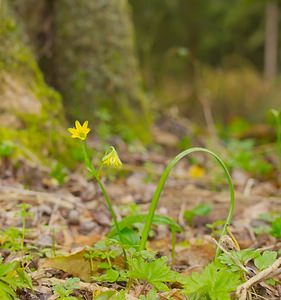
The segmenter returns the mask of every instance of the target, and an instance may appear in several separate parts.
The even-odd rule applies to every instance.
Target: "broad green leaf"
[[[215,262],[213,262],[206,267],[201,274],[197,273],[191,273],[193,274],[185,279],[184,293],[188,296],[188,299],[193,300],[209,299],[212,300],[230,300],[230,293],[234,291],[240,283],[240,275],[236,273],[231,272],[225,267]]]
[[[119,272],[117,270],[111,269],[107,269],[105,273],[100,276],[96,276],[92,278],[97,281],[108,282],[112,283],[117,281],[119,277]]]
[[[275,261],[277,257],[277,252],[273,251],[265,251],[262,255],[256,258],[255,257],[254,263],[256,267],[260,270],[263,270],[267,268],[272,265]]]
[[[237,262],[238,261],[243,265],[247,262],[260,256],[260,254],[258,250],[250,249],[243,249],[245,250],[235,251],[230,251],[229,254],[224,253],[219,256],[218,260],[223,264],[228,266],[233,271],[241,271],[241,269]]]
[[[122,241],[121,242],[120,237],[117,233],[116,235],[111,237],[112,238],[117,240],[123,244],[124,245],[136,247],[138,247],[140,243],[140,237],[138,233],[134,230],[126,227],[122,229],[120,233]]]
[[[165,291],[169,290],[165,283],[168,282],[178,282],[181,276],[179,273],[172,271],[168,265],[167,266],[167,261],[165,257],[162,257],[158,259],[150,261],[149,262],[140,257],[136,258],[131,258],[128,262],[130,266],[130,270],[128,272],[128,277],[132,279],[137,279],[146,281],[154,286],[158,290]]]

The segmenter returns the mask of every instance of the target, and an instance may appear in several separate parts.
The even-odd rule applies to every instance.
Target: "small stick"
[[[281,257],[280,257],[269,267],[265,269],[251,278],[246,282],[238,287],[236,291],[236,293],[239,298],[239,300],[246,300],[246,298],[247,290],[253,286],[255,284],[261,281],[266,279],[278,270],[278,269],[281,265]]]

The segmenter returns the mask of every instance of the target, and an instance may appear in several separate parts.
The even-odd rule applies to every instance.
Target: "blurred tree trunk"
[[[92,120],[101,108],[107,108],[113,115],[115,122],[135,127],[139,134],[147,133],[147,122],[145,114],[145,98],[141,86],[141,81],[135,52],[134,35],[129,6],[126,0],[97,0],[93,1],[85,0],[55,0],[54,5],[54,18],[55,26],[53,67],[55,75],[54,84],[64,97],[67,110],[72,118],[82,118]]]
[[[19,149],[25,149],[21,154],[29,152],[35,154],[41,159],[48,157],[58,158],[66,148],[63,141],[65,136],[64,113],[62,108],[60,95],[47,85],[41,72],[31,49],[27,43],[27,36],[15,16],[10,6],[10,2],[5,0],[1,0],[0,37],[0,141],[7,140],[14,142]]]
[[[116,127],[123,127],[134,132],[141,138],[145,139],[148,135],[148,123],[147,101],[143,92],[138,63],[136,58],[134,34],[130,8],[127,0],[43,0],[13,0],[15,9],[26,25],[27,30],[36,50],[40,65],[46,76],[48,82],[62,94],[64,100],[66,113],[73,119],[88,119],[92,122],[97,118],[101,109],[107,109],[109,114],[113,115],[112,122]]]
[[[273,79],[276,77],[278,70],[278,35],[279,13],[278,2],[275,0],[271,1],[268,1],[266,5],[265,20],[265,40],[264,63],[264,75],[266,79]]]

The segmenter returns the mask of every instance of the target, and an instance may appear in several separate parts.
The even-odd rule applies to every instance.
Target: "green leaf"
[[[138,247],[140,243],[140,237],[138,233],[134,230],[126,227],[122,229],[120,233],[121,237],[119,235],[119,234],[116,235],[111,237],[112,239],[116,239],[117,240],[124,245],[132,246],[134,247]],[[122,239],[122,241],[121,242],[120,238]]]
[[[210,214],[212,210],[212,208],[209,204],[205,203],[200,203],[202,204],[198,204],[196,207],[195,206],[192,210],[196,216],[206,216]]]
[[[176,282],[180,281],[180,274],[171,270],[167,263],[167,258],[163,257],[149,262],[140,257],[135,258],[129,258],[128,262],[130,266],[130,270],[128,272],[128,277],[132,279],[137,279],[146,281],[152,285],[158,290],[165,291],[169,290],[165,283],[168,282]]]
[[[124,218],[118,223],[120,230],[124,229],[125,227],[129,228],[133,225],[139,223],[145,223],[147,218],[147,214],[137,214],[139,215],[128,216]],[[153,224],[158,225],[166,225],[170,227],[170,229],[171,229],[177,232],[181,232],[183,228],[172,219],[166,216],[158,215],[154,215],[153,220]],[[113,226],[111,230],[108,234],[108,237],[112,237],[117,235],[117,231],[115,227]]]
[[[11,156],[14,151],[15,146],[14,145],[12,142],[8,141],[1,141],[0,144],[0,157],[7,157]]]
[[[235,272],[236,271],[241,271],[240,267],[237,263],[238,260],[242,266],[243,265],[247,262],[260,256],[260,254],[258,250],[250,249],[243,249],[245,250],[235,251],[230,251],[229,254],[224,253],[220,255],[218,259],[221,263],[230,267],[230,270]]]
[[[113,291],[106,291],[94,298],[96,300],[108,300],[116,293]]]
[[[201,274],[197,273],[192,273],[191,277],[185,278],[185,283],[184,292],[190,300],[208,299],[213,300],[230,300],[230,293],[234,291],[240,283],[240,275],[236,273],[231,272],[224,266],[220,265],[216,262],[213,262],[205,268]]]
[[[276,281],[272,278],[270,278],[264,281],[266,282],[264,283],[274,286],[276,285]]]
[[[210,214],[212,210],[212,208],[209,204],[203,203],[196,205],[192,210],[187,210],[184,212],[184,216],[187,222],[191,225],[192,225],[193,218],[196,216],[206,216]]]
[[[277,252],[273,251],[265,251],[261,256],[257,257],[254,261],[255,266],[260,270],[263,270],[267,268],[272,265],[275,261],[277,257]]]
[[[279,239],[281,238],[281,217],[279,217],[275,219],[272,223],[271,235]]]
[[[4,264],[2,259],[0,257],[0,299],[7,300],[12,300],[16,299],[16,291],[17,289],[26,288],[31,288],[32,290],[32,283],[26,272],[21,268],[20,267],[18,262],[5,263]]]
[[[111,300],[126,300],[125,291],[121,291],[113,295],[110,299]]]
[[[108,282],[113,283],[111,282],[116,282],[118,280],[119,276],[119,272],[116,270],[112,269],[108,269],[103,275],[100,276],[96,276],[92,278],[97,281]]]
[[[159,300],[159,298],[156,291],[154,290],[150,290],[146,296],[141,295],[140,298],[140,300]]]

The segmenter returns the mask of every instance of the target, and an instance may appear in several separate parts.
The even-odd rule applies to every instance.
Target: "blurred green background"
[[[271,108],[279,108],[281,92],[280,79],[280,42],[279,19],[280,1],[252,0],[107,0],[40,0],[1,0],[0,47],[0,136],[2,140],[15,140],[23,146],[48,155],[64,149],[61,143],[66,125],[76,119],[89,121],[96,135],[105,140],[117,134],[128,143],[138,139],[145,144],[153,142],[153,126],[162,123],[170,117],[189,120],[201,127],[211,127],[217,131],[235,122],[244,128],[265,122],[267,111]],[[169,132],[178,135],[176,127]],[[263,128],[262,134],[268,130]]]

